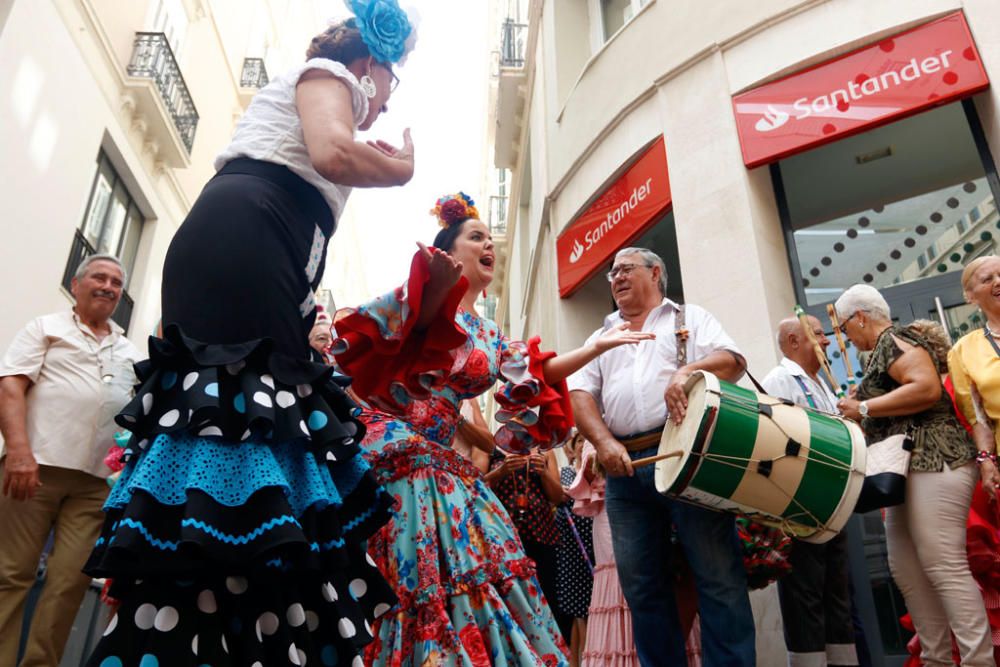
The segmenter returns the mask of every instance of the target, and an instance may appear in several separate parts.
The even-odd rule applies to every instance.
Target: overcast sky
[[[359,134],[359,138],[381,138],[399,146],[403,129],[410,126],[415,146],[416,166],[414,178],[402,188],[354,190],[332,243],[323,285],[331,289],[338,307],[348,306],[390,290],[405,280],[417,239],[429,244],[439,229],[429,211],[440,194],[462,190],[482,204],[479,190],[483,173],[490,52],[494,39],[488,39],[488,0],[408,0],[420,13],[417,45],[404,66],[396,69],[401,82],[389,103],[389,112],[381,117],[369,132]],[[341,2],[330,2],[331,17],[347,15]]]

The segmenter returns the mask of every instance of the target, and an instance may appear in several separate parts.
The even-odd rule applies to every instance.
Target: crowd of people
[[[92,577],[103,579],[113,613],[88,663],[91,667],[338,665],[750,666],[757,664],[755,624],[748,592],[752,566],[734,516],[659,493],[651,464],[665,428],[685,421],[691,379],[704,372],[735,384],[747,372],[744,354],[710,311],[667,299],[666,266],[644,247],[619,250],[607,275],[616,309],[581,347],[558,355],[542,351],[540,339],[513,340],[476,310],[476,298],[493,280],[496,256],[490,231],[465,193],[443,196],[431,210],[442,228],[430,246],[419,243],[404,285],[365,304],[328,314],[314,302],[329,243],[352,187],[403,186],[414,174],[414,148],[407,131],[401,147],[355,139],[387,110],[398,67],[414,44],[414,26],[394,0],[350,0],[355,14],[312,39],[306,61],[259,91],[166,254],[162,285],[162,320],[144,355],[111,319],[127,278],[119,260],[104,254],[84,259],[72,281],[73,309],[34,319],[19,332],[0,363],[0,426],[5,444],[0,505],[0,664],[28,667],[58,665],[77,608]],[[857,421],[871,443],[902,434],[912,442],[904,502],[885,509],[890,569],[909,610],[914,664],[995,667],[1000,643],[1000,551],[997,508],[1000,401],[1000,257],[984,256],[969,262],[960,278],[967,300],[981,309],[986,325],[951,345],[936,323],[895,324],[886,300],[872,286],[851,286],[835,303],[840,330],[867,359],[858,387],[839,399],[819,375],[829,341],[816,317],[777,322],[781,363],[763,379],[763,391],[792,405]],[[853,619],[845,535],[820,544],[794,541],[779,591],[789,665],[863,665],[867,655]],[[26,598],[50,532],[53,540],[45,584],[18,659]],[[495,390],[498,430],[489,430],[477,398]]]

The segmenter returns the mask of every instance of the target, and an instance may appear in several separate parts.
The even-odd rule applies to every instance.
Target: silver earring
[[[864,322],[859,322],[859,324],[860,328],[864,328]]]
[[[370,75],[366,74],[360,80],[360,85],[367,98],[373,98],[376,94],[377,90],[375,82]]]

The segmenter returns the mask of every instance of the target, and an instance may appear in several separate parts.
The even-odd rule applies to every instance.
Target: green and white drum
[[[655,480],[658,491],[712,509],[744,514],[756,521],[782,529],[788,535],[814,543],[825,543],[841,530],[852,513],[865,477],[866,443],[860,427],[850,420],[794,405],[717,379],[712,373],[698,371],[687,381],[688,411],[679,426],[669,422],[660,441],[659,453],[680,452],[678,456],[656,462]]]

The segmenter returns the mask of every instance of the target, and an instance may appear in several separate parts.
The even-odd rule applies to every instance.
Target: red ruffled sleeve
[[[331,349],[339,368],[353,379],[352,388],[359,397],[383,409],[400,410],[413,398],[424,398],[447,374],[454,362],[450,351],[466,342],[466,334],[455,321],[456,310],[467,288],[467,281],[463,276],[450,291],[438,314],[426,330],[416,331],[415,326],[424,298],[424,289],[429,279],[427,261],[418,251],[412,260],[409,279],[404,285],[387,294],[359,307],[338,310],[335,320],[336,339]]]
[[[513,342],[502,338],[500,345],[500,374],[505,382],[495,394],[496,399],[501,408],[496,414],[496,420],[502,424],[495,436],[496,445],[509,453],[525,453],[537,446],[543,451],[559,446],[567,438],[574,423],[569,398],[569,393],[565,380],[550,386],[544,381],[543,362],[555,356],[554,352],[543,352],[539,350],[540,337],[533,337],[527,342]]]

